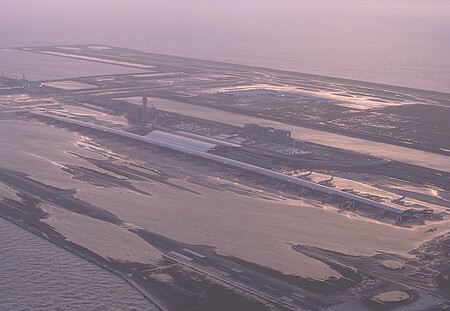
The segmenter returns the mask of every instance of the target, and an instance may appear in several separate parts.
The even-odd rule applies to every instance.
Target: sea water
[[[0,310],[16,311],[21,310],[113,310],[144,310],[155,311],[159,309],[123,279],[19,227],[5,220],[0,217]]]

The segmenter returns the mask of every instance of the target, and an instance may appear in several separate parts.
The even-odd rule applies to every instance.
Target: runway
[[[42,117],[48,118],[97,130],[144,142],[195,156],[219,163],[259,174],[306,188],[314,190],[330,195],[334,195],[356,202],[360,203],[398,215],[402,215],[405,209],[398,205],[387,202],[380,203],[372,200],[325,186],[280,173],[267,169],[246,163],[216,155],[194,149],[181,145],[157,139],[139,135],[103,126],[82,121],[40,112],[30,112],[32,115]]]
[[[73,192],[56,188],[37,182],[23,174],[0,167],[0,181],[18,192],[37,199],[41,201],[70,211],[117,225],[125,228],[129,231],[138,235],[151,245],[167,256],[185,265],[217,278],[233,286],[258,295],[266,299],[289,306],[294,310],[319,310],[328,306],[316,298],[306,296],[307,294],[297,287],[250,269],[218,255],[214,252],[214,248],[210,246],[194,246],[176,241],[144,229],[131,229],[114,214],[85,202],[72,197]]]
[[[144,229],[130,229],[128,230],[137,234],[150,244],[172,258],[178,261],[193,267],[197,267],[201,270],[217,276],[221,279],[227,280],[232,284],[239,284],[263,294],[274,300],[295,308],[295,307],[306,308],[306,310],[320,310],[329,306],[316,298],[310,296],[297,287],[278,280],[233,262],[215,254],[214,248],[207,246],[194,246],[175,241]]]

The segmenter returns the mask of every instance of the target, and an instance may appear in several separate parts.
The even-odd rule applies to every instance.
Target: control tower
[[[148,104],[148,100],[147,96],[143,96],[142,99],[142,120],[143,122],[147,122],[148,120],[148,110],[147,106]]]

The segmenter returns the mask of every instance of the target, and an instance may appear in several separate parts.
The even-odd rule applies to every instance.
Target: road
[[[404,288],[413,288],[420,291],[424,291],[434,295],[438,290],[437,286],[433,278],[439,272],[422,265],[414,265],[410,259],[395,254],[381,253],[371,256],[354,256],[332,252],[309,246],[297,245],[293,249],[312,258],[325,262],[330,262],[345,266],[349,265],[357,269],[358,273],[362,274],[371,278],[385,281],[392,284],[396,284]],[[398,270],[385,268],[382,263],[389,260],[402,263],[402,268]]]
[[[72,197],[74,192],[70,190],[62,190],[38,182],[28,177],[24,174],[0,167],[0,182],[20,193],[36,198],[42,202],[68,210],[73,212],[121,226],[138,235],[168,256],[175,259],[183,265],[194,266],[200,271],[213,276],[217,276],[229,284],[249,292],[256,293],[260,296],[287,306],[294,310],[319,310],[329,306],[316,298],[307,296],[301,289],[237,264],[223,257],[216,255],[212,246],[194,246],[182,243],[143,229],[130,229],[114,214],[85,202]]]
[[[213,248],[208,246],[195,246],[182,243],[143,229],[130,229],[128,230],[137,234],[150,244],[164,253],[182,263],[194,266],[208,274],[218,275],[222,279],[229,280],[231,284],[238,283],[264,294],[274,300],[292,307],[298,307],[302,310],[320,310],[329,306],[315,297],[308,297],[306,293],[297,287],[291,285],[255,271],[233,262],[223,257],[216,255]]]

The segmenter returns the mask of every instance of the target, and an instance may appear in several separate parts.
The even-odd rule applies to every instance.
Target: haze
[[[0,263],[0,310],[57,310],[246,311],[366,311],[389,310],[416,311],[450,311],[450,76],[450,0],[239,0],[79,0],[0,0]]]
[[[100,43],[141,49],[146,51],[269,67],[408,86],[443,91],[450,89],[450,62],[448,58],[450,54],[450,3],[444,0],[422,1],[352,1],[296,1],[292,0],[204,1],[200,0],[186,1],[146,1],[140,0],[124,1],[57,1],[53,0],[33,1],[20,1],[2,0],[0,45],[4,47],[53,44]]]

